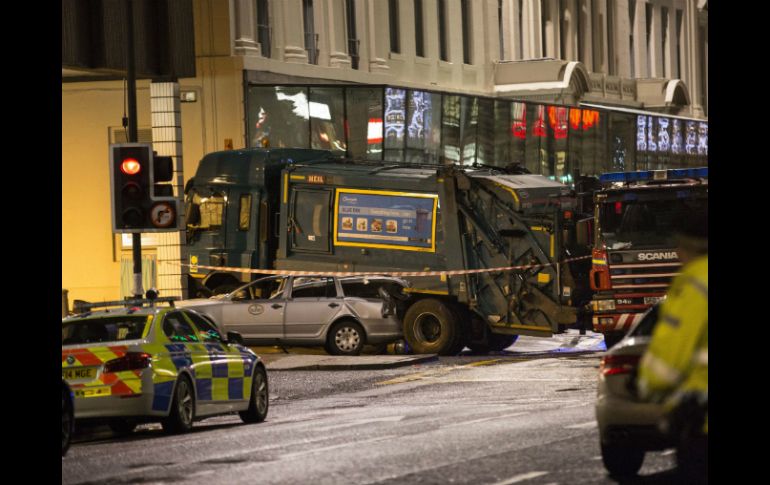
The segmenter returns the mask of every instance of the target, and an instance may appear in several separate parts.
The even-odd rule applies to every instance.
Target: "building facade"
[[[343,155],[396,162],[522,164],[532,171],[570,182],[572,174],[669,166],[691,166],[707,164],[708,62],[707,1],[690,0],[194,0],[196,77],[170,82],[138,81],[139,141],[152,141],[162,150],[172,147],[179,176],[176,189],[181,194],[183,183],[194,175],[198,159],[210,151],[256,146],[302,146],[331,149]],[[124,297],[130,285],[130,240],[111,234],[107,144],[126,139],[120,120],[125,110],[122,80],[93,80],[63,69],[62,100],[62,260],[62,284],[72,299],[100,300]],[[165,296],[184,293],[184,233],[144,236],[145,288],[156,285]],[[155,123],[161,109],[151,93],[171,89],[177,99],[175,111],[179,128],[170,133]]]

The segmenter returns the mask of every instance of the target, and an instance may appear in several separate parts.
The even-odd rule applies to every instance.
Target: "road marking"
[[[297,457],[346,447],[355,446],[393,439],[401,437],[399,435],[385,435],[387,436],[377,437],[372,439],[350,442],[346,442],[334,445],[306,450],[290,453],[286,453],[279,456],[279,459],[283,460]],[[253,465],[247,465],[247,469]],[[256,465],[261,465],[261,463],[257,463]]]
[[[548,472],[539,471],[537,472],[531,472],[515,476],[505,481],[497,482],[491,485],[509,485],[517,483],[542,476],[548,474]]]
[[[492,365],[496,362],[500,362],[502,360],[500,359],[493,359],[491,360],[479,361],[467,364],[461,367],[466,367],[483,366]]]
[[[564,427],[567,429],[586,429],[593,428],[597,426],[597,422],[595,420],[589,422],[578,424],[567,426]]]

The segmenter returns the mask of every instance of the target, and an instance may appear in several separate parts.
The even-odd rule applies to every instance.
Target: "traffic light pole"
[[[136,77],[134,47],[133,4],[133,0],[125,0],[126,10],[126,23],[127,35],[126,39],[127,47],[127,89],[128,111],[128,142],[138,142],[137,104],[136,103]],[[132,233],[133,271],[133,278],[134,282],[133,293],[135,298],[143,298],[142,275],[141,244],[141,233]]]

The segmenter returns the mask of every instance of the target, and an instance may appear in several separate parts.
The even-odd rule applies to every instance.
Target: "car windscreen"
[[[62,323],[62,345],[84,344],[133,340],[142,338],[145,328],[149,323],[149,318],[145,315],[137,315],[133,316],[119,316],[85,319],[66,322]]]

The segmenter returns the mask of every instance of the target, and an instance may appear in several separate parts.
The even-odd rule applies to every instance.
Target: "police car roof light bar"
[[[173,308],[174,302],[181,299],[178,297],[161,297],[163,298],[147,299],[133,299],[98,302],[91,303],[89,302],[77,302],[75,313],[81,313],[89,311],[95,308],[114,307],[144,306],[145,304],[149,304],[149,307],[154,307],[154,303],[168,302]]]
[[[682,179],[686,178],[703,179],[708,179],[708,167],[701,167],[697,168],[690,168],[659,170],[649,170],[626,172],[614,172],[602,174],[599,177],[600,183],[627,183],[643,181]]]

